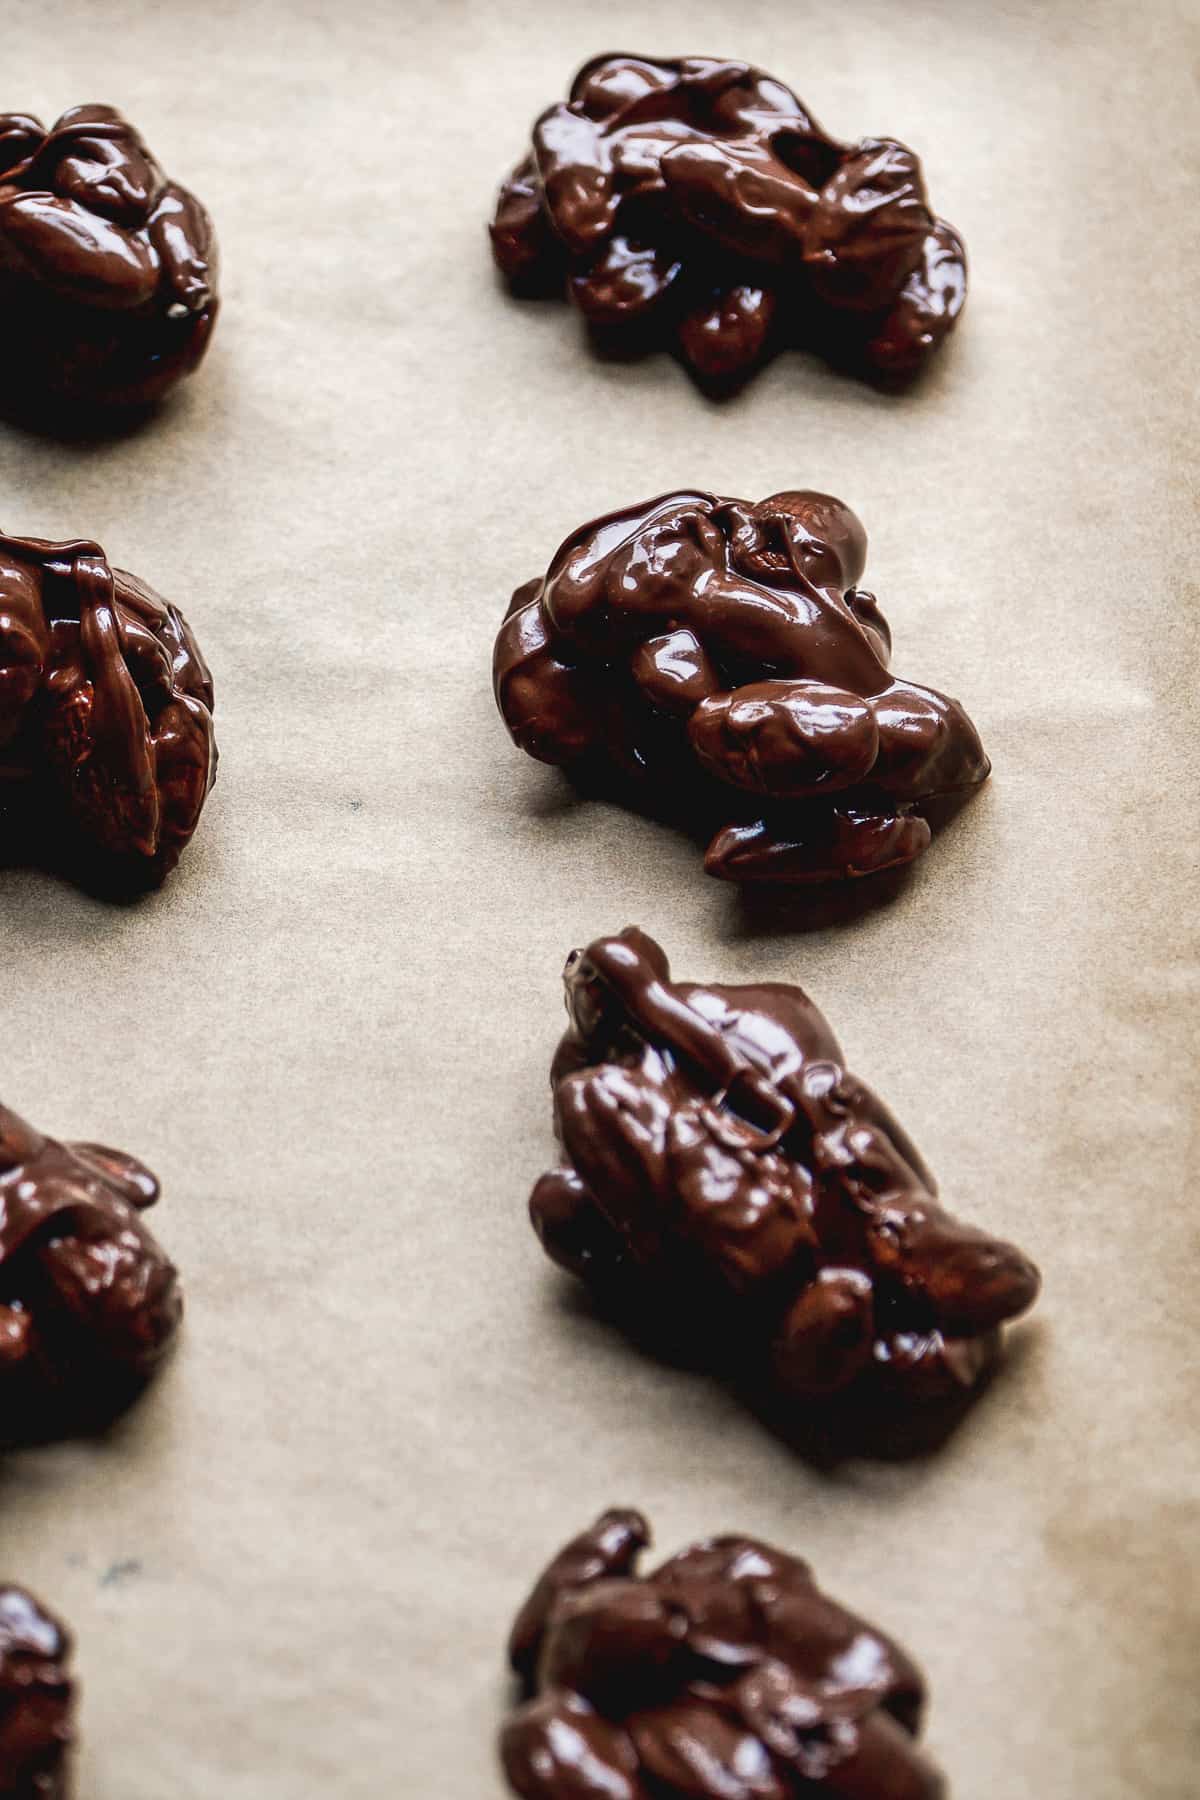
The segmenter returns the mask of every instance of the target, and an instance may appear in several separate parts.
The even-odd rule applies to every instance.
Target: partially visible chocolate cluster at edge
[[[75,1689],[67,1668],[73,1644],[65,1628],[24,1589],[0,1583],[0,1800],[68,1800],[73,1787],[70,1776]]]
[[[146,407],[196,368],[205,352],[217,314],[217,252],[210,218],[196,197],[166,177],[136,130],[112,106],[90,105],[71,109],[48,131],[32,116],[0,113],[0,405],[38,406],[42,402],[90,413]]]
[[[612,1510],[564,1548],[548,1567],[519,1614],[510,1639],[510,1659],[529,1696],[502,1729],[501,1754],[508,1781],[523,1800],[793,1800],[801,1795],[843,1800],[941,1800],[943,1780],[915,1745],[925,1701],[924,1678],[895,1642],[819,1592],[806,1563],[755,1540],[728,1535],[700,1541],[644,1576],[636,1568],[650,1531],[636,1511]]]
[[[534,126],[532,149],[502,188],[491,230],[495,260],[515,291],[529,295],[567,292],[601,342],[624,349],[671,348],[706,389],[734,388],[781,346],[809,347],[836,363],[892,386],[913,378],[942,343],[964,308],[967,282],[965,247],[955,230],[930,209],[917,155],[896,140],[871,137],[851,146],[829,138],[787,86],[745,63],[705,58],[662,60],[610,53],[583,66],[566,102],[549,107]]]
[[[889,674],[890,633],[873,596],[857,587],[866,563],[866,535],[856,515],[839,500],[811,491],[782,492],[756,504],[681,490],[584,524],[562,544],[544,577],[517,589],[495,646],[494,681],[498,705],[513,738],[530,755],[574,773],[615,772],[661,805],[716,827],[704,861],[709,874],[739,882],[812,883],[868,875],[909,863],[930,844],[930,814],[984,782],[990,767],[972,722],[957,701]]]
[[[0,845],[31,819],[48,840],[66,839],[72,860],[93,863],[132,885],[152,885],[171,871],[192,835],[216,772],[212,678],[183,615],[134,575],[110,566],[101,547],[85,539],[58,543],[0,534]]]
[[[636,1326],[678,1324],[708,1342],[714,1361],[753,1383],[765,1381],[792,1411],[831,1405],[848,1417],[885,1417],[956,1405],[967,1398],[997,1358],[1001,1325],[1030,1307],[1040,1286],[1037,1270],[1018,1249],[954,1219],[937,1203],[935,1182],[912,1143],[871,1090],[847,1071],[839,1044],[819,1010],[799,988],[784,985],[722,986],[673,981],[661,947],[631,927],[571,954],[564,974],[569,1025],[551,1066],[555,1121],[565,1160],[538,1181],[530,1201],[531,1219],[548,1254]]]
[[[158,1199],[158,1181],[142,1164],[124,1153],[92,1144],[64,1144],[45,1137],[0,1105],[0,1441],[15,1442],[69,1428],[101,1424],[139,1391],[170,1348],[183,1310],[176,1271],[139,1216]]]

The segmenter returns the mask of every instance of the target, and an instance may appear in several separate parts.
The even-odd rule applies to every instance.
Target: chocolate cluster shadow
[[[65,1368],[61,1371],[62,1391],[49,1397],[44,1389],[29,1399],[6,1405],[0,1416],[0,1457],[24,1450],[45,1448],[54,1444],[82,1440],[100,1445],[116,1438],[126,1418],[158,1375],[158,1369],[143,1373],[106,1374],[99,1376],[81,1362],[75,1369]]]
[[[6,802],[0,786],[0,888],[6,873],[33,869],[76,888],[93,898],[116,906],[133,906],[161,887],[163,876],[148,869],[144,858],[107,855],[87,845],[52,792],[26,793],[22,799]]]
[[[823,1404],[807,1403],[802,1407],[779,1392],[752,1353],[738,1347],[736,1329],[725,1332],[709,1316],[702,1328],[661,1312],[655,1316],[635,1303],[564,1280],[555,1286],[555,1304],[572,1323],[596,1325],[621,1337],[636,1351],[663,1368],[709,1381],[736,1401],[774,1438],[816,1473],[833,1476],[847,1463],[860,1460],[914,1465],[938,1453],[1018,1370],[1033,1342],[1036,1327],[1006,1335],[1004,1356],[956,1401],[900,1412],[887,1409],[878,1399],[852,1389]]]
[[[908,864],[857,879],[796,884],[746,883],[736,885],[737,936],[764,936],[815,931],[855,921],[895,902],[910,886],[916,865]],[[604,768],[580,767],[563,771],[555,793],[571,806],[590,803],[611,804],[679,834],[703,852],[716,831],[735,817],[740,796],[730,788],[689,772],[688,779],[672,785],[668,794]],[[961,793],[914,805],[912,814],[925,819],[936,839],[962,812],[972,794]],[[755,815],[752,803],[743,808],[747,818]]]
[[[819,381],[823,372],[851,380],[864,394],[895,400],[924,391],[939,379],[940,370],[891,374],[862,367],[856,342],[848,338],[841,343],[832,331],[822,347],[808,346],[780,334],[767,347],[758,362],[723,376],[694,367],[669,344],[663,342],[660,325],[640,331],[630,325],[612,328],[587,323],[581,335],[588,357],[598,366],[636,366],[660,356],[689,379],[705,400],[720,408],[740,398],[763,370],[782,357],[809,381]],[[523,297],[536,300],[549,310],[554,296],[541,294]],[[506,283],[499,279],[496,284],[505,298],[518,305]]]
[[[920,874],[920,864],[908,864],[855,880],[796,886],[745,883],[734,889],[732,917],[727,935],[735,939],[801,934],[850,925],[898,901]],[[928,823],[935,841],[954,824],[973,796],[967,792],[923,802],[911,811]]]
[[[29,438],[58,447],[99,448],[128,441],[142,434],[169,410],[170,402],[159,402],[121,408],[88,408],[77,402],[60,401],[37,389],[23,391],[20,385],[0,371],[0,424]]]

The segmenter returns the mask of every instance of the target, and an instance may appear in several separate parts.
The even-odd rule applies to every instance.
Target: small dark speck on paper
[[[141,1560],[132,1558],[113,1562],[102,1576],[99,1584],[106,1587],[122,1585],[133,1579],[142,1572]]]

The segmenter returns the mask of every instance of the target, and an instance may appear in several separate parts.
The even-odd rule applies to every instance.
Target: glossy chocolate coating
[[[968,1396],[997,1358],[1000,1326],[1031,1306],[1040,1285],[1036,1269],[1016,1248],[956,1220],[938,1204],[936,1184],[910,1140],[870,1089],[848,1072],[837,1040],[813,1002],[798,988],[776,984],[734,987],[673,982],[661,947],[633,927],[572,953],[564,970],[569,1021],[550,1074],[563,1163],[538,1181],[530,1201],[531,1218],[548,1255],[638,1326],[644,1318],[706,1336],[731,1371],[766,1383],[794,1410],[824,1407],[879,1414],[954,1405]]]
[[[806,1563],[754,1540],[729,1536],[700,1541],[647,1575],[637,1573],[638,1557],[650,1540],[646,1521],[635,1511],[611,1511],[563,1549],[542,1576],[513,1627],[509,1656],[528,1697],[502,1728],[501,1757],[510,1785],[525,1800],[790,1800],[803,1794],[850,1800],[939,1800],[945,1785],[915,1745],[926,1698],[923,1677],[897,1643],[819,1592]]]
[[[67,111],[50,131],[24,115],[0,115],[0,400],[21,410],[38,404],[90,413],[150,406],[199,364],[217,318],[217,250],[210,219],[196,197],[167,178],[136,130],[112,107],[91,104]]]
[[[64,1627],[22,1588],[0,1585],[0,1800],[68,1800],[72,1789],[69,1766],[73,1741],[74,1685],[67,1668],[73,1647]]]
[[[90,1144],[63,1144],[45,1137],[0,1105],[0,1439],[10,1442],[78,1426],[96,1426],[127,1402],[150,1377],[172,1343],[183,1309],[175,1270],[140,1216],[158,1197],[158,1181],[142,1164],[121,1152]]]
[[[173,868],[195,828],[216,773],[212,678],[181,612],[129,572],[111,567],[98,544],[85,540],[57,543],[0,535],[0,843],[7,817],[36,811],[43,822],[53,808],[56,826],[87,856],[135,886],[158,882]]]
[[[532,150],[502,187],[491,231],[495,261],[518,294],[568,293],[602,343],[617,349],[670,348],[707,390],[739,386],[774,350],[804,346],[882,383],[897,384],[915,377],[954,326],[966,300],[966,251],[955,230],[930,210],[918,157],[896,140],[871,138],[850,146],[829,138],[787,86],[747,64],[707,58],[660,60],[621,54],[593,58],[576,76],[568,102],[550,107],[534,126]]]
[[[857,588],[866,560],[866,535],[854,512],[833,497],[807,491],[780,493],[756,504],[682,490],[587,523],[562,543],[544,577],[516,591],[494,649],[496,699],[512,737],[528,754],[578,774],[607,769],[714,831],[704,862],[709,874],[738,882],[813,883],[870,875],[912,862],[931,842],[928,812],[970,792],[985,780],[990,767],[974,727],[957,701],[889,674],[890,633],[873,596]]]

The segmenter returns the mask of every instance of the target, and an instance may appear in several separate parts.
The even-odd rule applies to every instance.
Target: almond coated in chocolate
[[[170,1348],[181,1317],[182,1302],[175,1270],[140,1216],[158,1199],[158,1181],[140,1162],[122,1152],[88,1143],[61,1143],[44,1136],[0,1104],[0,1441],[12,1442],[105,1422],[146,1383]]]
[[[641,1513],[614,1509],[569,1543],[548,1566],[517,1618],[510,1641],[510,1660],[528,1696],[503,1726],[499,1748],[507,1780],[522,1800],[797,1800],[806,1794],[840,1800],[942,1800],[945,1784],[916,1745],[926,1698],[922,1674],[900,1645],[820,1592],[805,1562],[753,1539],[725,1535],[696,1543],[646,1576],[637,1567],[651,1534]]]
[[[192,835],[216,773],[212,678],[183,615],[135,576],[110,565],[101,547],[87,539],[58,543],[0,534],[0,848],[35,816],[43,838],[73,862],[91,863],[134,886],[153,884],[170,872]]]
[[[496,700],[512,737],[528,754],[577,774],[613,774],[662,810],[696,820],[711,837],[704,862],[709,874],[734,882],[800,884],[850,879],[909,864],[928,846],[938,809],[962,801],[986,779],[990,767],[973,724],[957,700],[889,674],[890,632],[873,596],[858,587],[866,561],[866,534],[856,515],[841,501],[813,491],[785,491],[757,503],[680,490],[588,523],[566,538],[543,577],[516,590],[494,650]]]
[[[641,931],[631,928],[571,953],[564,974],[569,1025],[551,1067],[555,1120],[564,1160],[536,1184],[530,1203],[532,1221],[547,1253],[636,1328],[678,1329],[709,1341],[714,1363],[769,1389],[797,1416],[831,1407],[847,1418],[880,1418],[956,1406],[969,1398],[998,1357],[1001,1327],[1031,1306],[1039,1289],[1038,1271],[1018,1249],[955,1219],[938,1202],[936,1184],[911,1141],[872,1091],[847,1070],[839,1044],[819,1010],[799,988],[777,984],[730,986],[673,981],[663,949]]]
[[[210,218],[195,196],[167,177],[134,127],[109,105],[89,105],[68,110],[48,132],[35,117],[0,113],[0,407],[83,415],[150,406],[199,364],[217,316],[217,251]]]
[[[568,293],[601,343],[629,351],[668,347],[706,389],[738,386],[777,348],[802,346],[880,382],[896,384],[916,376],[952,330],[966,301],[967,273],[963,240],[930,207],[919,160],[905,145],[887,137],[842,144],[828,135],[786,85],[746,63],[699,57],[665,60],[616,53],[595,58],[579,70],[567,102],[551,106],[534,125],[531,151],[501,189],[491,232],[495,260],[517,294]]]
[[[74,1734],[75,1689],[68,1667],[72,1646],[68,1632],[33,1596],[20,1587],[0,1583],[0,1800],[68,1800],[72,1790],[70,1763]]]

